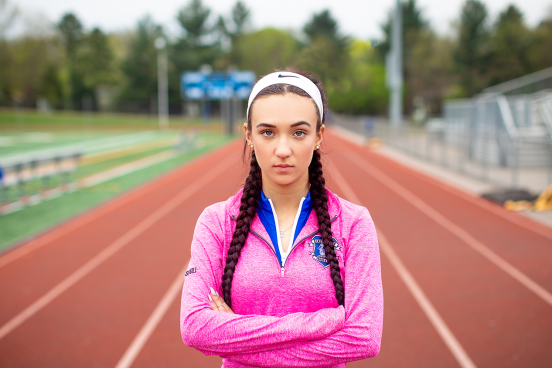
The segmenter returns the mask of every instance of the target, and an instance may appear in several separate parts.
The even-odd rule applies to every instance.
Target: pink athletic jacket
[[[180,324],[183,342],[207,355],[220,355],[223,359],[223,367],[344,367],[347,362],[375,356],[380,350],[383,318],[383,298],[379,252],[375,227],[367,209],[342,199],[328,190],[328,205],[345,292],[345,307],[338,305],[329,268],[317,259],[315,236],[319,230],[315,210],[311,211],[307,221],[296,240],[282,271],[269,236],[257,215],[252,222],[251,230],[236,266],[232,286],[232,309],[236,314],[212,311],[208,302],[209,287],[213,287],[222,296],[221,282],[228,250],[236,224],[242,191],[234,196],[206,208],[198,220],[191,245],[191,258],[182,294]]]

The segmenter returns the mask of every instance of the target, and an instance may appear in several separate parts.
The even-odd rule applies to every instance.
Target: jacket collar
[[[332,222],[341,212],[341,204],[338,196],[326,188],[328,199],[328,211]],[[318,230],[318,223],[314,209],[310,214],[310,215],[305,225],[296,239],[301,240],[304,236],[309,234]],[[243,187],[230,200],[228,207],[228,212],[233,219],[236,220],[239,214],[239,210],[243,193]],[[270,241],[267,233],[257,215],[256,215],[251,224],[251,229]]]

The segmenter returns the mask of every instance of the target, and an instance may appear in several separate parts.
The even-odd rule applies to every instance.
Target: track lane
[[[399,183],[406,183],[407,189],[420,198],[452,222],[467,231],[474,237],[539,284],[552,293],[552,238],[552,231],[544,226],[514,213],[510,213],[496,205],[494,210],[481,211],[482,207],[458,195],[450,195],[452,191],[443,189],[445,185],[432,178],[411,170],[398,163],[360,147],[351,145],[351,151],[364,156],[371,164]],[[507,220],[517,217],[517,221]],[[499,211],[505,212],[501,215],[497,215]]]
[[[552,294],[544,287],[538,283],[493,251],[485,244],[479,241],[468,232],[444,216],[434,208],[400,184],[359,156],[351,153],[349,153],[345,156],[359,168],[372,176],[392,190],[398,195],[413,205],[426,216],[430,218],[440,226],[444,228],[453,234],[496,266],[536,295],[552,307]]]
[[[382,270],[385,286],[385,311],[386,321],[384,325],[384,340],[381,351],[377,358],[351,363],[347,366],[356,367],[370,366],[381,367],[397,366],[452,367],[458,365],[435,330],[431,325],[416,303],[414,299],[387,260],[383,256],[382,261]],[[149,367],[158,365],[174,367],[220,367],[221,361],[219,357],[206,357],[193,349],[186,347],[182,348],[180,341],[180,334],[178,328],[179,300],[175,300],[171,307],[150,337],[131,367]],[[336,188],[336,193],[343,195],[335,181],[330,167],[327,173],[329,188]]]
[[[155,180],[113,200],[53,229],[51,233],[46,233],[1,256],[0,260],[7,258],[11,261],[0,268],[0,294],[7,303],[0,303],[0,327],[41,297],[53,287],[79,268],[127,231],[158,208],[160,204],[167,201],[187,185],[186,176],[201,174],[203,163],[214,166],[220,158],[235,150],[234,146],[226,145],[203,157],[203,161],[194,161]],[[91,234],[83,237],[83,233]]]
[[[191,237],[198,216],[206,204],[218,196],[216,190],[222,182],[236,190],[239,172],[233,181],[231,174],[204,186],[204,196],[195,196],[174,210],[103,264],[88,277],[83,279],[22,326],[0,342],[0,360],[5,361],[9,360],[17,366],[74,366],[77,361],[79,366],[114,365],[125,350],[189,256],[189,248],[182,247],[182,236]],[[227,167],[240,167],[237,156],[236,163]],[[51,340],[43,341],[43,336],[51,336]],[[182,178],[180,184],[185,184],[188,178]],[[208,170],[217,165],[207,166]],[[64,331],[63,335],[55,332]],[[218,161],[224,161],[219,156]]]
[[[341,141],[330,133],[327,137],[328,156],[338,164],[342,174],[370,211],[377,226],[383,229],[403,261],[479,367],[510,366],[546,366],[551,360],[543,349],[550,343],[549,309],[541,309],[529,293],[505,281],[506,277],[466,250],[464,245],[442,229],[437,229],[414,208],[387,188],[378,184],[355,168],[341,154],[349,149],[360,152],[369,160],[373,159],[369,152]],[[205,206],[234,194],[238,187],[225,185],[232,180],[230,175],[217,185],[205,188],[211,195],[188,206],[180,207],[168,216],[167,221],[141,237],[139,242],[122,251],[94,273],[94,277],[87,278],[45,310],[35,322],[33,330],[11,341],[9,354],[18,351],[23,355],[40,355],[40,358],[22,360],[13,354],[5,356],[0,339],[0,366],[44,366],[44,362],[55,362],[55,366],[74,366],[115,365],[161,299],[189,255],[189,245],[195,221]],[[347,364],[348,367],[379,366],[383,367],[398,366],[450,367],[458,365],[384,256],[382,262],[385,298],[385,318],[382,350],[377,358]],[[208,357],[182,344],[178,326],[179,298],[175,298],[131,367],[161,366],[180,367],[220,367],[220,357]],[[329,169],[328,186],[344,197],[336,185]],[[176,227],[181,235],[158,239],[161,232],[174,232]],[[217,200],[213,196],[225,187],[228,193]],[[383,163],[385,170],[400,171],[400,167],[392,169],[393,165]],[[238,145],[229,154],[239,157]],[[417,178],[413,175],[405,180],[409,185]],[[192,223],[191,229],[182,227],[183,221]],[[49,265],[36,262],[47,273]],[[163,246],[173,242],[179,237],[181,243]],[[236,184],[244,177],[236,174]],[[120,308],[131,303],[131,308]],[[121,310],[131,311],[121,315]]]
[[[366,173],[362,173],[340,153],[355,149],[351,143],[338,140],[331,140],[334,153],[332,157],[363,202],[370,210],[378,226],[383,229],[401,257],[463,345],[478,366],[541,366],[552,359],[545,346],[551,342],[552,318],[552,309],[502,272],[474,252],[445,230],[433,223],[402,198],[397,198],[396,194]],[[416,178],[409,178],[407,182],[409,186]],[[365,158],[371,159],[369,152],[364,152]],[[509,231],[510,225],[502,231]],[[398,225],[402,231],[397,231]]]
[[[417,282],[398,256],[384,234],[376,225],[379,247],[382,253],[381,257],[388,259],[394,270],[399,276],[429,321],[458,363],[463,368],[476,368],[472,360],[467,354],[465,350],[451,331],[435,308],[429,300]],[[358,204],[363,203],[352,189],[335,165],[331,165],[333,172],[336,179],[336,183],[340,190],[342,198]]]

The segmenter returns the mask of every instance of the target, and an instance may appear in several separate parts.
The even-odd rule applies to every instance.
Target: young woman
[[[260,79],[253,88],[248,102],[247,121],[244,125],[246,143],[251,155],[249,172],[244,188],[224,202],[214,204],[205,209],[197,223],[191,247],[192,254],[182,294],[180,327],[184,343],[208,355],[220,355],[223,359],[223,367],[344,367],[346,362],[372,357],[379,352],[382,332],[383,304],[379,253],[375,228],[367,209],[341,199],[326,188],[319,151],[325,132],[326,98],[322,85],[312,74],[283,71],[270,74]]]

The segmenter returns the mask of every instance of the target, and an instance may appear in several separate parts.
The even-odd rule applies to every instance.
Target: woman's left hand
[[[213,311],[217,311],[230,313],[234,313],[229,306],[225,303],[223,298],[219,296],[219,295],[214,289],[210,288],[211,292],[212,293],[208,296],[210,305]]]

